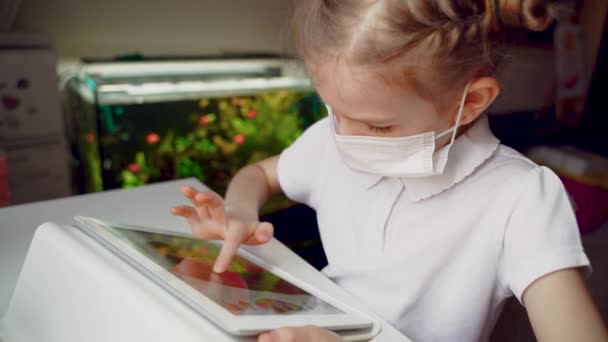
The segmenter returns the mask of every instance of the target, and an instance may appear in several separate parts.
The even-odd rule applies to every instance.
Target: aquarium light
[[[173,75],[177,74],[182,75],[188,75],[226,73],[232,74],[253,73],[262,73],[266,72],[268,68],[282,68],[294,63],[294,61],[286,60],[275,60],[262,59],[258,60],[230,60],[190,61],[168,62],[154,62],[102,63],[86,65],[83,68],[86,73],[99,75],[103,78],[139,76],[152,76]]]
[[[277,77],[275,78],[250,78],[238,80],[234,79],[211,81],[154,82],[139,84],[114,84],[100,85],[98,91],[100,103],[109,104],[153,102],[217,96],[223,96],[227,94],[236,95],[254,94],[259,92],[283,89],[308,89],[312,87],[310,80],[305,78],[287,77]]]
[[[265,78],[238,80],[225,80],[209,82],[193,81],[188,81],[176,83],[170,82],[145,83],[138,85],[128,84],[100,85],[100,92],[122,92],[134,96],[154,95],[166,93],[181,93],[198,92],[221,91],[226,91],[242,89],[249,89],[253,90],[262,89],[289,88],[301,86],[310,86],[310,82],[300,79],[284,77],[280,78],[266,79]]]

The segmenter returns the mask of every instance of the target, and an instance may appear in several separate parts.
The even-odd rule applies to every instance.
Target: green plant
[[[134,160],[121,171],[122,187],[132,187],[168,178],[195,177],[219,193],[224,192],[231,177],[243,166],[277,154],[296,140],[308,126],[326,115],[324,107],[314,92],[274,91],[251,96],[238,96],[227,98],[201,99],[198,103],[198,109],[187,116],[187,127],[171,127],[161,136],[156,133],[150,133],[146,136],[147,146],[135,154]]]

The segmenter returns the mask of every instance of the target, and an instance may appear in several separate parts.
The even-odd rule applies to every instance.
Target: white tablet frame
[[[73,218],[79,228],[165,289],[185,304],[201,314],[222,329],[234,335],[241,336],[251,336],[267,331],[287,326],[294,326],[313,325],[336,331],[367,329],[378,323],[372,318],[360,311],[332,298],[276,267],[265,262],[258,257],[242,249],[238,250],[239,255],[269,271],[343,312],[343,314],[306,314],[243,316],[235,315],[193,288],[188,284],[160,266],[140,252],[108,231],[105,226],[122,229],[126,229],[192,238],[192,236],[175,232],[169,232],[147,227],[112,223],[89,217],[77,216]]]

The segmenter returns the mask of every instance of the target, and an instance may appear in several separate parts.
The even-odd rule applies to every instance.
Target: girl
[[[242,168],[233,179],[224,199],[212,192],[200,192],[189,187],[181,190],[194,206],[178,206],[171,212],[186,218],[199,238],[226,240],[213,270],[222,272],[240,244],[263,244],[273,237],[273,225],[259,221],[258,210],[271,194],[281,191],[294,200],[314,207],[329,264],[322,272],[415,341],[487,341],[506,298],[514,295],[526,308],[536,336],[540,341],[608,341],[606,329],[580,274],[590,270],[589,262],[583,250],[573,212],[559,178],[548,169],[534,164],[519,153],[498,143],[483,114],[499,94],[500,86],[493,74],[499,58],[498,45],[506,29],[520,27],[541,31],[552,22],[553,8],[542,0],[299,0],[295,7],[294,28],[297,45],[318,92],[328,106],[329,117],[311,126],[295,143],[278,156]],[[260,335],[259,341],[339,341],[333,333],[312,327],[293,329],[287,328]]]

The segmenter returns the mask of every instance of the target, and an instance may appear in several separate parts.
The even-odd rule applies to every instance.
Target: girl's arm
[[[565,341],[608,342],[608,333],[605,323],[592,299],[584,280],[578,269],[570,268],[545,275],[534,282],[524,291],[523,298],[532,327],[538,341]]]
[[[278,155],[249,165],[240,170],[231,181],[227,190],[225,198],[225,208],[227,213],[236,212],[248,215],[257,218],[259,209],[263,206],[271,195],[281,191],[277,175]]]

